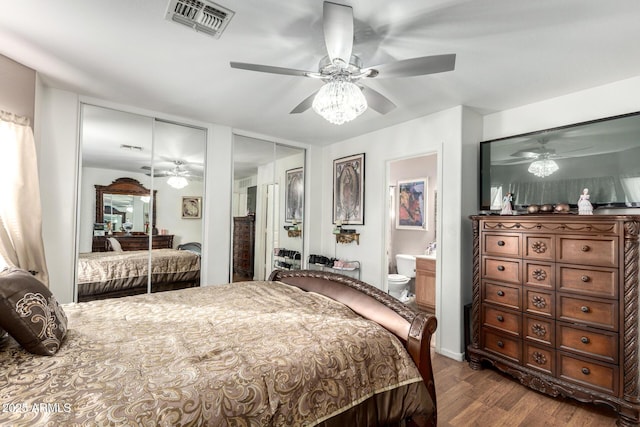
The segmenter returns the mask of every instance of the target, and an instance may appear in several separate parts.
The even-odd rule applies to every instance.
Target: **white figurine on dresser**
[[[501,209],[500,215],[511,215],[513,214],[512,199],[513,201],[512,193],[508,192],[503,198],[502,211]]]
[[[590,196],[587,188],[585,188],[579,198],[578,203],[578,215],[593,215],[593,207],[589,200]]]

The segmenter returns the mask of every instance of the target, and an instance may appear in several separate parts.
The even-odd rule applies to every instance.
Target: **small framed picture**
[[[396,212],[396,229],[403,229],[426,230],[427,202],[427,178],[417,178],[417,179],[398,181],[397,209]]]
[[[197,219],[201,218],[202,212],[202,197],[196,197],[186,196],[182,198],[182,219]]]

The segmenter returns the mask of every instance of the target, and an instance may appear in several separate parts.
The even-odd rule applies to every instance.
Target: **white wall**
[[[29,117],[33,128],[35,101],[36,72],[32,69],[22,65],[0,54],[0,109],[21,116]]]
[[[231,199],[233,188],[232,159],[233,131],[231,127],[220,125],[209,125],[207,135],[207,156],[206,165],[204,205],[203,211],[204,225],[203,256],[202,260],[201,283],[209,285],[229,283],[230,273],[231,246],[230,248],[232,223],[231,216]]]
[[[60,303],[65,303],[73,301],[75,262],[76,190],[78,155],[78,112],[79,100],[76,94],[46,87],[38,82],[36,87],[35,136],[39,160],[39,175],[43,216],[43,238],[50,279],[50,289]]]
[[[471,247],[471,242],[462,230],[469,222],[462,220],[463,188],[475,188],[476,174],[462,174],[463,154],[463,121],[469,121],[465,127],[482,126],[479,120],[472,122],[467,118],[472,116],[464,107],[456,107],[451,109],[324,147],[322,165],[322,188],[321,255],[361,261],[361,279],[384,290],[388,261],[385,255],[385,227],[386,163],[390,160],[436,152],[438,159],[438,216],[441,220],[438,226],[437,296],[438,300],[436,313],[439,323],[436,338],[436,348],[441,353],[461,361],[463,353],[462,304],[463,287],[470,287],[469,278],[472,264],[461,265],[462,253]],[[336,244],[332,229],[332,211],[333,159],[365,152],[365,226],[348,226],[360,232],[360,244]]]
[[[483,140],[487,140],[541,130],[628,113],[640,111],[640,76],[589,89],[508,110],[486,115],[484,119],[484,127]]]

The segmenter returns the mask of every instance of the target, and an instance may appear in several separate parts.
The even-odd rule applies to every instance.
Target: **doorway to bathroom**
[[[420,309],[435,313],[436,262],[437,256],[437,235],[436,231],[437,217],[438,157],[437,153],[426,153],[421,155],[389,161],[387,167],[386,255],[388,266],[386,290],[393,296]]]

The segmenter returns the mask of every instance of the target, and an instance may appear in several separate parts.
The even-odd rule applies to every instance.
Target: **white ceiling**
[[[355,51],[368,66],[421,56],[457,53],[456,71],[426,76],[397,79],[371,79],[366,83],[392,100],[399,108],[384,116],[370,110],[354,121],[340,126],[330,124],[310,110],[297,116],[288,112],[322,84],[312,79],[230,69],[230,60],[314,71],[325,52],[321,22],[322,0],[216,0],[236,13],[219,40],[164,19],[168,0],[0,0],[0,53],[40,72],[47,84],[101,99],[203,121],[229,125],[240,130],[288,140],[324,145],[458,105],[467,105],[485,114],[640,75],[640,56],[637,45],[640,35],[640,2],[636,0],[472,0],[338,0],[353,7],[355,23]]]

